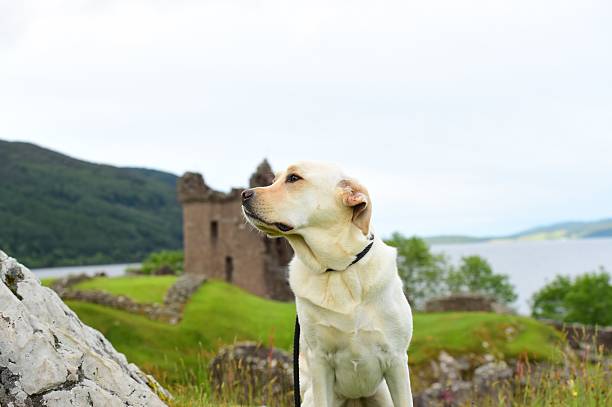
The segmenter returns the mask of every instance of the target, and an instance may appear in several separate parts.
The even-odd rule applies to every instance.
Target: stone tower
[[[262,297],[279,300],[291,300],[293,297],[287,282],[287,266],[294,253],[285,239],[269,239],[255,230],[244,220],[241,209],[241,188],[234,188],[228,193],[216,191],[207,186],[201,174],[188,172],[179,179],[177,186],[179,200],[183,208],[183,218],[185,273],[197,273],[232,283]],[[265,186],[271,184],[274,176],[268,162],[264,159],[250,179],[250,187]]]

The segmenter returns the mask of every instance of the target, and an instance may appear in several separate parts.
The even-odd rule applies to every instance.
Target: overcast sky
[[[512,233],[531,226],[564,220],[612,217],[612,3],[608,0],[534,0],[306,1],[262,1],[0,0],[0,138],[29,141],[87,160],[123,166],[151,167],[179,174],[188,170],[200,171],[211,186],[224,190],[246,184],[250,172],[267,156],[276,170],[300,159],[335,161],[362,180],[373,194],[376,229],[386,235],[394,230],[424,235],[457,233],[488,235]]]

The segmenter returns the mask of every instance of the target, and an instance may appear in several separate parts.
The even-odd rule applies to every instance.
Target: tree
[[[567,314],[565,299],[566,295],[570,292],[573,283],[569,277],[559,275],[552,281],[543,287],[532,296],[532,316],[536,318],[545,318],[560,321],[564,321]]]
[[[175,274],[182,274],[183,270],[184,256],[182,250],[164,250],[157,252],[151,253],[143,262],[141,266],[140,272],[146,274],[156,274],[162,269],[166,268],[171,270]]]
[[[612,287],[610,274],[601,267],[598,272],[586,273],[572,280],[570,277],[558,276],[551,282],[535,293],[532,299],[532,316],[539,318],[547,318],[567,322],[579,322],[587,324],[607,326],[612,325]]]
[[[423,307],[424,303],[432,297],[444,295],[450,292],[462,292],[479,293],[491,296],[498,302],[509,304],[516,300],[517,295],[507,275],[495,274],[487,261],[479,256],[469,256],[463,258],[459,267],[455,268],[449,264],[444,254],[433,254],[428,245],[424,240],[415,236],[407,238],[396,232],[386,243],[396,248],[398,255],[397,262],[399,275],[403,282],[405,293],[412,306],[418,309]]]
[[[448,275],[448,287],[451,292],[462,292],[479,293],[493,297],[497,302],[508,304],[514,302],[517,298],[516,292],[507,275],[499,274],[494,273],[489,263],[484,258],[474,255],[472,256],[463,257],[460,265],[458,269],[451,270]]]
[[[396,247],[398,255],[398,271],[404,285],[404,291],[412,306],[416,308],[421,308],[426,300],[432,297],[446,293],[446,277],[448,270],[448,265],[445,256],[432,254],[429,247],[425,241],[415,236],[407,238],[396,232],[385,242],[391,246]]]

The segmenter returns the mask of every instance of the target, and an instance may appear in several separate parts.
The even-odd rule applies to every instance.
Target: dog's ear
[[[338,184],[341,189],[341,194],[344,205],[353,208],[352,222],[361,230],[363,234],[367,236],[369,233],[370,221],[372,213],[372,208],[368,191],[363,185],[354,180],[347,179],[342,181]]]

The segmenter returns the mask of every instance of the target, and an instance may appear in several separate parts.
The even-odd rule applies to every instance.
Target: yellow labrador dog
[[[373,406],[406,407],[413,406],[407,361],[407,350],[412,334],[411,310],[403,292],[396,266],[396,251],[372,233],[370,225],[372,206],[367,190],[355,180],[346,176],[336,166],[309,162],[300,162],[277,174],[273,185],[244,190],[242,194],[243,212],[250,223],[270,237],[286,237],[297,254],[290,263],[289,282],[295,296],[298,317],[301,325],[300,342],[300,378],[302,407]]]

